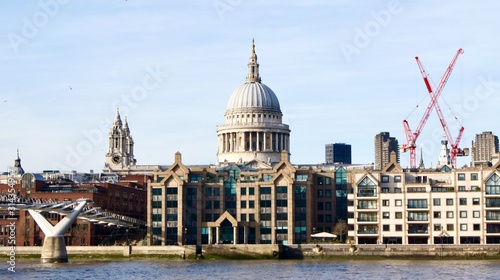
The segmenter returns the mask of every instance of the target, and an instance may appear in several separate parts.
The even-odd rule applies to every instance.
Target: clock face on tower
[[[115,164],[119,164],[121,160],[121,156],[119,155],[113,155],[112,158],[112,162]]]

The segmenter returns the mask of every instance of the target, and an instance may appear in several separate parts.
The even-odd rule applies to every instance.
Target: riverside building
[[[500,162],[488,167],[453,169],[446,165],[442,166],[438,169],[422,169],[414,171],[405,170],[398,164],[394,152],[390,163],[383,169],[379,171],[367,170],[349,173],[352,183],[353,192],[348,194],[349,205],[348,209],[349,215],[348,223],[351,227],[349,237],[358,244],[500,244]]]

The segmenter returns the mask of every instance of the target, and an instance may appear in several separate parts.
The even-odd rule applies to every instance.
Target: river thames
[[[187,279],[191,280],[202,279],[313,279],[413,279],[500,279],[500,260],[390,260],[385,260],[322,261],[314,260],[269,260],[247,261],[217,261],[213,260],[193,261],[143,260],[119,261],[71,261],[65,264],[42,264],[37,261],[21,261],[16,264],[16,272],[9,272],[6,262],[0,273],[0,279],[94,279]]]

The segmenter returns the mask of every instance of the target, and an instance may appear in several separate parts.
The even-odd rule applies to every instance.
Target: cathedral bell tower
[[[134,142],[131,136],[126,117],[125,116],[123,124],[119,112],[119,108],[117,108],[116,113],[116,117],[113,125],[109,133],[109,148],[106,154],[105,165],[105,170],[113,171],[114,170],[122,170],[128,167],[135,166],[136,162],[133,151]]]

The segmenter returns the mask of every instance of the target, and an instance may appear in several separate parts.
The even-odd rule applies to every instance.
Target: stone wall
[[[216,255],[225,256],[229,258],[238,256],[252,258],[252,257],[267,256],[278,257],[283,259],[290,258],[297,259],[323,257],[353,257],[360,256],[403,257],[425,257],[429,258],[464,257],[500,257],[500,245],[359,245],[337,244],[313,244],[284,246],[272,245],[264,245],[237,244],[233,245],[203,245],[202,250],[203,255]],[[196,253],[196,246],[187,246],[67,246],[68,258],[72,255],[120,255],[124,256],[165,255],[181,256],[185,255],[192,255]],[[16,255],[41,255],[42,246],[16,247]],[[0,247],[0,255],[6,256],[10,251],[10,246]]]

